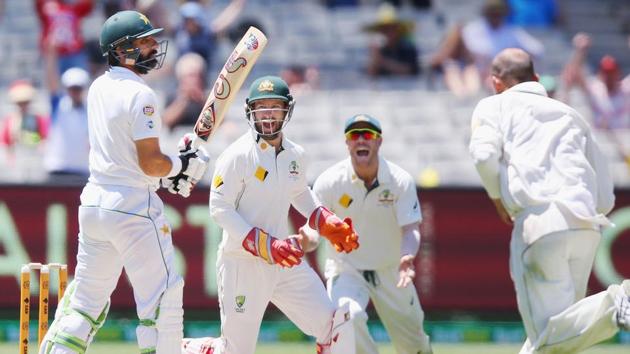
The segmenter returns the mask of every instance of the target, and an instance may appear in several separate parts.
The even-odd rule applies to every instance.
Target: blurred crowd
[[[82,21],[98,12],[103,19],[120,10],[135,9],[147,15],[155,27],[163,27],[169,42],[169,57],[166,70],[149,75],[148,80],[165,82],[163,109],[163,123],[169,129],[194,123],[205,101],[215,73],[210,70],[218,67],[224,59],[215,57],[221,41],[233,43],[252,25],[263,27],[257,19],[243,16],[243,10],[248,4],[246,0],[231,0],[216,4],[209,0],[176,1],[177,14],[170,13],[164,1],[146,0],[32,0],[32,8],[40,23],[39,48],[45,75],[42,85],[36,85],[27,78],[17,77],[6,89],[9,105],[2,110],[9,113],[0,118],[0,165],[9,169],[22,169],[25,176],[25,162],[33,155],[43,157],[45,171],[50,179],[69,178],[84,179],[87,175],[88,151],[86,95],[90,82],[107,68],[96,38],[85,39],[82,32]],[[545,49],[540,39],[529,33],[541,33],[540,29],[562,26],[563,14],[556,0],[482,0],[475,19],[447,24],[447,29],[437,48],[419,48],[416,27],[423,25],[403,14],[430,11],[444,0],[319,0],[320,5],[332,11],[344,7],[362,6],[373,8],[373,22],[365,23],[360,30],[367,38],[365,66],[357,69],[369,80],[386,80],[390,78],[431,78],[456,98],[477,97],[491,93],[488,82],[489,62],[502,49],[510,47],[522,48],[539,60],[545,57]],[[593,39],[586,33],[577,33],[572,41],[573,49],[562,72],[541,73],[541,82],[553,97],[569,103],[576,90],[584,96],[591,110],[593,126],[603,130],[630,129],[630,79],[612,54],[597,58],[596,66],[590,68],[589,52]],[[291,91],[299,95],[319,89],[323,73],[316,65],[288,63],[278,74],[291,86]],[[43,95],[47,97],[47,109],[35,108],[32,100]],[[5,15],[6,4],[0,0],[0,17]]]

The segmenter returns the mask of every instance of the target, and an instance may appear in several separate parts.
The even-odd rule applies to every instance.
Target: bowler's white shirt
[[[408,173],[398,166],[380,157],[377,176],[378,186],[368,192],[363,182],[355,173],[349,157],[324,171],[316,180],[313,189],[321,203],[341,218],[350,217],[359,238],[360,248],[350,253],[339,253],[329,248],[330,257],[337,265],[327,264],[327,274],[330,266],[350,266],[360,270],[375,270],[398,264],[401,256],[402,226],[421,221],[421,210],[414,180]]]
[[[146,175],[140,168],[135,144],[136,140],[159,137],[161,126],[161,120],[156,97],[154,93],[138,75],[126,68],[116,66],[111,68],[92,83],[88,93],[88,118],[90,149],[89,161],[90,169],[89,181],[93,183],[118,185],[145,188],[149,186],[157,190],[159,184],[159,178]]]
[[[274,147],[250,131],[231,144],[217,159],[211,187],[210,200],[210,212],[216,223],[223,227],[223,238],[221,246],[222,252],[251,257],[243,248],[241,243],[252,227],[258,227],[280,240],[289,237],[288,216],[289,209],[292,204],[301,214],[308,218],[319,204],[307,183],[306,177],[307,161],[302,147],[285,138],[282,141],[283,150],[276,154]]]
[[[485,98],[479,102],[473,113],[470,151],[489,196],[494,199],[500,198],[510,213],[517,218],[524,218],[524,241],[529,244],[544,235],[557,231],[580,228],[598,229],[598,225],[610,224],[605,216],[614,206],[613,184],[606,161],[591,133],[589,126],[575,110],[559,101],[547,97],[545,89],[537,82],[526,82],[514,86],[500,94]]]

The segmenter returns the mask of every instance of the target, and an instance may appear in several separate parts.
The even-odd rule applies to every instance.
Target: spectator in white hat
[[[78,177],[84,180],[88,175],[88,162],[89,146],[87,108],[85,97],[90,80],[89,74],[83,69],[76,67],[68,69],[59,77],[55,69],[55,53],[51,51],[46,57],[47,63],[46,69],[51,108],[51,125],[44,162],[45,169],[51,177],[65,176]]]

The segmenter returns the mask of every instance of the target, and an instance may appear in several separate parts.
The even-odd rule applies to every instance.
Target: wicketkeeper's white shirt
[[[501,198],[510,214],[518,218],[527,218],[524,223],[525,242],[530,245],[540,237],[550,233],[570,229],[597,228],[610,223],[605,216],[614,206],[613,184],[606,161],[591,133],[588,124],[575,110],[559,101],[549,98],[543,86],[537,82],[526,82],[514,86],[500,94],[488,97],[479,102],[473,114],[470,152],[489,196],[494,199]]]
[[[276,154],[275,148],[264,140],[258,138],[250,130],[229,146],[217,159],[211,187],[210,200],[210,214],[223,229],[223,239],[220,247],[224,253],[254,257],[242,248],[242,241],[253,226],[257,227],[280,239],[289,237],[288,216],[289,209],[292,204],[301,214],[308,218],[319,204],[307,183],[306,176],[307,161],[302,147],[285,138],[282,141],[283,150]]]
[[[107,184],[143,188],[150,186],[156,190],[159,186],[159,178],[148,176],[140,169],[135,141],[147,138],[159,138],[162,123],[155,94],[138,75],[126,68],[116,66],[111,68],[93,82],[89,89],[87,101],[90,149],[89,159],[90,171],[89,182],[100,184]],[[86,148],[82,146],[76,148]]]
[[[342,219],[348,217],[352,218],[354,227],[359,237],[360,248],[348,254],[336,252],[330,248],[328,254],[333,264],[327,264],[327,273],[337,267],[348,265],[360,270],[375,270],[398,264],[401,256],[402,226],[421,221],[421,209],[414,180],[405,170],[383,158],[379,158],[379,165],[377,177],[378,186],[368,192],[363,182],[354,172],[350,157],[329,168],[318,177],[313,187],[313,191],[322,203]]]

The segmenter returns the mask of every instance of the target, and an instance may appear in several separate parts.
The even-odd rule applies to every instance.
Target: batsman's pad
[[[180,351],[183,335],[183,292],[184,282],[181,277],[168,287],[163,294],[159,304],[158,313],[157,318],[155,322],[155,326],[157,330],[157,337],[156,354],[163,354],[176,353]]]

